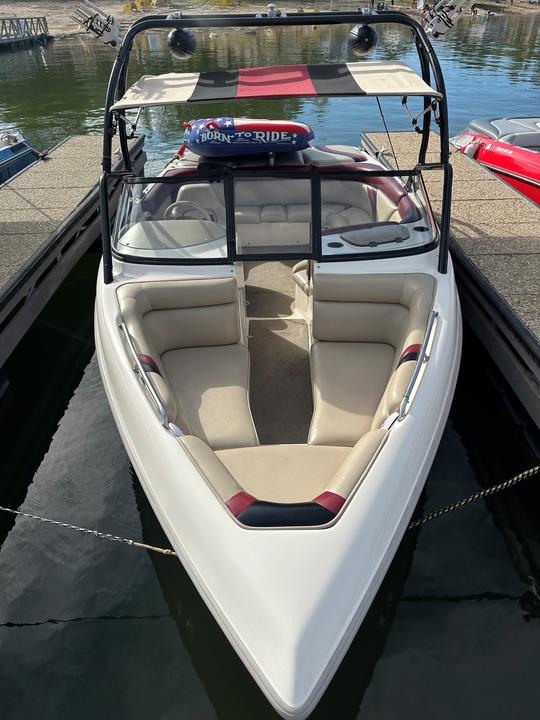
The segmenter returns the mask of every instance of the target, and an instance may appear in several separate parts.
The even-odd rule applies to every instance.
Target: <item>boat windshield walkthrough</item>
[[[113,67],[106,100],[101,201],[103,261],[97,285],[95,328],[98,361],[109,402],[131,462],[161,525],[206,604],[260,688],[283,718],[305,718],[314,709],[364,618],[410,520],[438,446],[452,400],[461,354],[461,313],[448,249],[451,189],[445,87],[437,58],[423,30],[412,18],[399,13],[322,12],[269,17],[242,14],[141,18],[126,32]],[[392,22],[408,26],[415,37],[420,73],[395,60],[365,61],[148,75],[125,87],[131,47],[139,32],[207,27],[252,27],[327,24],[372,25]],[[393,96],[420,104],[418,157],[411,168],[394,170],[364,148],[336,143],[320,146],[306,122],[235,117],[234,100],[318,96]],[[127,138],[139,108],[220,101],[222,116],[193,118],[184,123],[184,145],[157,175],[141,177],[131,172]],[[123,193],[113,225],[108,208],[112,135],[117,134],[124,158]],[[444,193],[440,221],[433,218],[423,176],[432,171],[442,172]],[[440,136],[436,161],[425,161],[431,126],[436,120]]]

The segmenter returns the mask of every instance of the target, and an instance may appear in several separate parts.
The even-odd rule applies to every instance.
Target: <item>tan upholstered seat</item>
[[[433,299],[435,284],[433,276],[419,274],[371,275],[365,276],[318,274],[313,278],[313,344],[311,350],[311,363],[314,409],[308,442],[312,444],[352,446],[368,431],[379,427],[389,415],[397,410],[414,369],[415,362],[402,362],[405,349],[419,346],[423,340]]]
[[[269,445],[256,447],[224,450],[216,452],[218,457],[245,491],[261,500],[284,503],[303,502],[309,501],[322,493],[326,488],[342,462],[351,451],[350,447],[329,447],[302,445]]]
[[[237,231],[244,246],[305,244],[309,235],[309,225],[311,221],[311,193],[309,180],[282,179],[278,184],[274,180],[256,179],[235,180],[235,216]],[[321,186],[321,223],[331,228],[395,219],[397,211],[396,206],[380,191],[357,182],[323,179]],[[212,217],[222,225],[225,221],[225,206],[223,186],[219,183],[199,182],[183,185],[179,190],[176,200],[193,202],[209,211]]]
[[[363,478],[384,441],[387,431],[379,429],[367,432],[353,447],[334,447],[311,445],[274,445],[212,451],[205,442],[196,437],[184,436],[179,440],[214,491],[234,514],[241,514],[246,502],[280,503],[286,505],[297,503],[332,503],[336,514]],[[239,505],[240,513],[233,509]]]
[[[228,447],[239,447],[256,444],[257,441],[250,410],[246,397],[249,383],[249,360],[246,348],[242,345],[235,344],[225,346],[188,348],[172,350],[163,354],[161,359],[170,385],[184,416],[189,419],[189,423],[192,433],[209,443],[213,448]]]
[[[184,432],[199,436],[213,448],[238,447],[256,445],[258,441],[249,406],[248,394],[249,382],[249,355],[247,349],[241,342],[236,281],[232,278],[133,283],[122,285],[117,292],[120,311],[139,352],[155,362],[157,372],[151,372],[152,379],[168,410],[169,420],[176,423]]]
[[[359,438],[371,429],[372,421],[387,384],[392,368],[395,352],[391,345],[379,343],[364,343],[316,342],[313,346],[310,360],[313,380],[314,413],[310,429],[309,442],[315,444],[353,446]]]

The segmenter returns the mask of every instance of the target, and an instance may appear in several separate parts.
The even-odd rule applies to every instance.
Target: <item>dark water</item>
[[[276,718],[222,635],[178,562],[84,535],[4,515],[0,517],[0,678],[1,718],[14,720],[183,718],[241,720]],[[523,486],[439,520],[405,537],[380,591],[352,647],[313,717],[323,719],[461,718],[532,719],[539,717],[538,672],[540,665],[540,513],[535,480]],[[92,303],[98,255],[90,252],[70,275],[9,362],[10,388],[0,403],[0,430],[2,438],[0,502],[52,517],[160,545],[167,544],[131,470],[104,397],[92,348]],[[427,512],[511,475],[535,463],[520,430],[503,406],[475,340],[466,332],[461,374],[453,408],[418,511]]]
[[[178,562],[57,528],[0,515],[0,716],[2,720],[113,719],[266,720],[275,716],[215,624]],[[439,720],[534,720],[540,716],[538,677],[540,663],[540,513],[536,480],[407,534],[360,632],[313,717],[373,720],[432,718]],[[130,468],[107,405],[93,356],[92,307],[98,255],[91,252],[82,260],[47,307],[8,364],[9,389],[0,402],[0,502],[59,519],[164,546],[166,542]],[[462,368],[453,408],[418,511],[427,512],[535,464],[521,429],[505,409],[476,340],[466,332]],[[69,133],[97,130],[101,121],[97,110],[110,56],[105,48],[77,39],[38,51],[7,56],[0,100],[2,117],[49,144]],[[531,100],[538,97],[538,58],[524,48],[539,32],[519,19],[464,20],[457,33],[441,46],[452,96],[455,130],[474,114],[530,112]],[[243,35],[228,46],[218,38],[213,63],[245,64],[249,45],[255,43],[254,61],[273,60],[264,37]],[[458,105],[458,83],[466,87],[471,66],[479,73],[478,96],[487,91],[485,77],[500,78],[487,107],[469,90],[467,107]],[[329,139],[335,131],[324,124],[331,111],[326,104],[299,103],[289,111],[305,114]],[[326,44],[305,40],[305,53],[335,52],[332,38]],[[280,45],[280,57],[294,58],[289,45]],[[474,32],[490,39],[484,54]],[[163,118],[144,118],[157,131]],[[338,113],[338,128],[347,128],[347,119]]]

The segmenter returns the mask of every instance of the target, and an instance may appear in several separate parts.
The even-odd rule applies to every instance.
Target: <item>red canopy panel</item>
[[[323,65],[286,65],[211,72],[177,74],[173,73],[157,76],[144,76],[127,91],[123,98],[112,107],[116,110],[144,106],[237,99],[326,96],[425,96],[440,97],[439,93],[432,89],[410,68],[404,64],[391,61],[377,61]]]

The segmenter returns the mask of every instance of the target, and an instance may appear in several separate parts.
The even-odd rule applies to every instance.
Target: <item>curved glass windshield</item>
[[[321,218],[322,256],[370,254],[376,252],[393,252],[399,254],[405,250],[421,247],[434,241],[436,230],[429,211],[429,206],[417,178],[411,178],[409,191],[399,177],[381,176],[355,180],[348,178],[321,181]]]
[[[397,254],[431,244],[435,239],[435,227],[418,177],[408,178],[408,184],[394,176],[336,175],[320,178],[320,195],[314,201],[312,178],[299,173],[300,177],[265,174],[243,175],[230,182],[228,202],[224,177],[184,176],[178,179],[167,177],[126,182],[116,219],[112,246],[117,254],[142,260],[188,262],[230,261],[247,257],[269,257],[274,256],[314,257],[315,238],[320,238],[320,260],[346,255],[359,257],[381,252]],[[229,224],[232,241],[227,243],[227,211],[234,206],[234,216]]]
[[[127,184],[124,189],[117,215],[113,240],[113,248],[117,253],[142,259],[187,260],[203,261],[226,259],[227,251],[223,181],[160,182],[158,178],[155,182]]]

